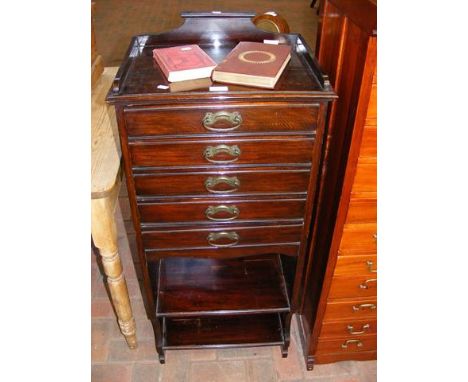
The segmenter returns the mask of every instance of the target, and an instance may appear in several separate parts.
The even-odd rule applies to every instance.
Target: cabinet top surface
[[[169,99],[184,100],[196,99],[219,100],[254,98],[314,97],[331,99],[335,97],[327,77],[321,71],[304,39],[299,34],[283,34],[267,32],[257,29],[250,19],[255,15],[248,13],[182,13],[185,23],[180,27],[171,31],[152,35],[140,35],[133,38],[107,97],[108,102],[115,103],[168,101]],[[273,90],[229,84],[222,84],[228,87],[228,91],[214,92],[203,89],[172,93],[165,89],[158,89],[158,85],[167,84],[167,80],[152,56],[152,49],[189,44],[197,44],[217,63],[221,62],[232,49],[241,41],[254,41],[261,42],[265,40],[279,40],[281,44],[291,45],[291,59]]]

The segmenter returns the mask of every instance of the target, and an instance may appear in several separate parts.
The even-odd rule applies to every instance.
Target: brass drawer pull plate
[[[365,334],[368,329],[370,328],[370,324],[366,324],[362,326],[361,331],[354,331],[354,327],[351,325],[347,325],[347,329],[349,334],[356,335],[358,335]]]
[[[230,206],[223,205],[219,205],[217,206],[210,206],[206,209],[205,214],[206,218],[213,221],[228,221],[236,219],[239,215],[240,211],[239,212],[239,208],[234,205]],[[232,216],[220,218],[215,216],[219,213],[224,213],[229,214]]]
[[[362,347],[363,345],[361,340],[353,339],[348,339],[350,340],[346,340],[341,346],[343,349],[347,349],[349,344],[356,344],[357,347]]]
[[[366,262],[368,269],[369,272],[373,273],[377,273],[377,272],[376,268],[375,270],[372,269],[374,264],[373,261],[369,260],[366,261]]]
[[[378,280],[375,278],[371,279],[368,279],[364,281],[364,282],[359,285],[359,288],[364,289],[369,289],[369,283],[374,282],[375,282]]]
[[[219,176],[217,177],[210,177],[206,179],[205,184],[207,191],[218,194],[225,193],[229,193],[237,191],[240,186],[240,182],[238,178],[236,177]],[[226,184],[231,187],[231,189],[223,190],[218,190],[214,189],[218,184],[222,184],[222,183]]]
[[[238,112],[219,111],[214,113],[210,112],[206,113],[204,117],[202,122],[204,127],[208,130],[212,131],[219,132],[231,131],[236,129],[241,126],[242,122],[242,118],[240,113]],[[228,127],[215,127],[218,122],[229,125]]]
[[[239,240],[239,235],[235,232],[212,232],[208,235],[207,239],[209,244],[210,245],[217,248],[229,247],[233,246],[237,244]],[[215,243],[220,239],[228,239],[233,241],[231,243],[221,244]]]
[[[353,308],[353,312],[355,312],[360,311],[364,309],[374,310],[378,307],[374,304],[370,303],[364,303],[366,304],[353,305],[352,310]]]
[[[207,148],[204,151],[204,158],[208,161],[212,163],[222,164],[226,163],[230,163],[234,162],[238,160],[241,153],[240,148],[236,145],[230,146],[222,144],[214,147],[212,146],[205,147]],[[231,159],[222,160],[212,159],[220,153],[224,153],[228,155],[234,157]]]

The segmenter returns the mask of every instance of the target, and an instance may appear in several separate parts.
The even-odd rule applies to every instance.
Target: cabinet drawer
[[[373,254],[377,254],[377,227],[376,223],[367,223],[365,224],[345,224],[344,227],[339,249],[339,255]]]
[[[297,225],[267,226],[244,227],[246,226],[212,227],[200,229],[192,228],[143,231],[142,236],[143,245],[147,249],[155,249],[160,250],[176,248],[202,248],[207,247],[222,248],[240,246],[259,245],[287,243],[299,244],[303,227],[302,223]]]
[[[146,249],[145,254],[148,260],[157,260],[166,257],[183,257],[206,258],[224,259],[263,255],[268,254],[281,254],[291,256],[298,256],[299,245],[295,244],[283,244],[273,245],[256,246],[217,248],[212,247],[208,248],[159,250],[151,249]]]
[[[141,223],[154,223],[163,224],[179,222],[190,222],[192,221],[210,223],[217,222],[229,222],[233,223],[240,220],[272,220],[295,219],[303,219],[304,215],[306,199],[285,199],[255,200],[235,199],[233,198],[227,201],[214,199],[197,201],[171,202],[139,203],[138,207]]]
[[[364,256],[338,256],[337,261],[334,272],[334,276],[351,276],[355,275],[372,276],[376,276],[377,266],[377,255],[366,255]]]
[[[344,337],[340,339],[325,340],[320,337],[317,344],[317,348],[316,353],[351,353],[358,352],[373,351],[377,349],[377,335],[371,335],[363,336],[365,335],[357,337]]]
[[[359,336],[377,333],[377,321],[369,319],[357,319],[353,320],[349,320],[338,322],[323,322],[320,334],[320,338],[347,337],[353,338]]]
[[[129,149],[131,154],[133,166],[168,167],[173,166],[241,165],[250,164],[310,164],[314,142],[313,138],[295,137],[284,137],[282,138],[243,139],[220,139],[198,141],[188,140],[167,141],[163,140],[148,142],[141,141],[129,143]]]
[[[375,162],[358,162],[358,163],[352,188],[352,193],[371,192],[377,192],[377,166]]]
[[[377,127],[368,125],[364,127],[362,141],[359,156],[362,157],[373,158],[377,158]]]
[[[232,134],[268,132],[283,132],[312,131],[316,129],[319,106],[315,105],[297,107],[280,103],[270,107],[260,106],[248,107],[248,105],[231,106],[229,105],[208,107],[197,105],[170,109],[144,108],[125,108],[125,123],[128,136],[155,135],[215,134],[225,133]]]
[[[377,218],[377,200],[373,199],[351,198],[349,205],[346,219],[346,223],[351,223],[349,224],[358,223],[371,223],[376,222]]]
[[[377,302],[375,298],[370,299],[355,300],[341,301],[328,301],[327,304],[325,314],[323,320],[325,321],[343,319],[349,319],[353,320],[361,318],[375,318],[377,315]]]
[[[333,277],[328,299],[354,298],[376,296],[377,294],[377,278],[376,274],[368,276],[363,276],[347,277],[343,276]]]
[[[234,171],[212,172],[180,173],[157,173],[145,175],[141,174],[135,175],[134,179],[137,195],[171,196],[178,195],[209,195],[218,196],[223,195],[227,196],[250,193],[257,194],[294,193],[306,194],[308,185],[309,175],[309,169],[305,170],[275,171]]]

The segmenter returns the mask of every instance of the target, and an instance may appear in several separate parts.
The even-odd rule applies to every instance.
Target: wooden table
[[[109,67],[104,69],[103,73],[97,81],[92,91],[92,179],[91,200],[92,222],[92,236],[94,244],[99,250],[102,260],[103,268],[120,329],[126,340],[129,348],[137,348],[135,322],[133,316],[126,283],[118,250],[116,225],[114,218],[114,212],[121,183],[120,161],[121,155],[114,110],[105,103],[106,94],[110,87],[118,68]]]

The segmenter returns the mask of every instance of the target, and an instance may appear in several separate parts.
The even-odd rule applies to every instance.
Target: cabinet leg
[[[111,301],[115,310],[120,329],[126,340],[128,346],[133,349],[137,347],[136,332],[135,324],[128,294],[128,291],[117,246],[117,236],[116,227],[114,219],[114,203],[108,198],[103,198],[99,199],[92,199],[92,236],[95,245],[99,250],[107,283],[111,297]]]
[[[281,345],[281,350],[282,358],[287,358],[288,354],[288,350],[289,344],[290,343],[283,345]]]

